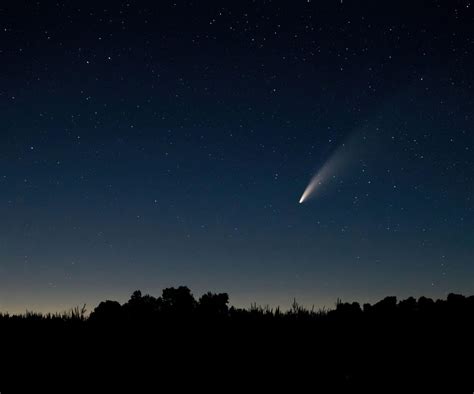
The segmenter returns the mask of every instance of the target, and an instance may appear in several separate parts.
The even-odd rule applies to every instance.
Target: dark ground
[[[117,391],[111,387],[131,385],[133,392],[143,392],[145,386],[164,392],[170,383],[175,390],[188,387],[196,391],[199,387],[227,392],[236,388],[250,392],[259,387],[267,391],[286,388],[291,392],[311,391],[324,392],[473,392],[473,354],[474,298],[450,294],[446,300],[410,299],[398,302],[395,297],[388,297],[373,305],[365,304],[362,309],[357,303],[339,303],[335,310],[319,312],[305,310],[296,304],[287,312],[254,307],[246,310],[227,307],[228,295],[209,293],[196,302],[186,287],[165,289],[162,296],[157,298],[135,292],[127,303],[122,305],[112,301],[101,303],[88,318],[79,309],[63,315],[45,315],[1,316],[0,331],[4,340],[2,355],[2,392],[24,392],[33,383],[35,388],[45,387],[50,391],[93,391],[106,384],[106,392]]]

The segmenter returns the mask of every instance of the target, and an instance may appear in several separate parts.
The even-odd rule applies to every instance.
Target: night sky
[[[231,304],[246,307],[252,303],[287,306],[296,298],[301,304],[333,307],[338,297],[345,301],[373,302],[387,295],[445,297],[448,292],[474,294],[474,84],[474,5],[467,1],[245,1],[6,1],[0,7],[0,311],[57,311],[85,303],[90,311],[101,299],[127,300],[133,289],[159,296],[163,287],[188,285],[197,297],[205,291],[229,291]],[[309,200],[298,203],[309,181],[326,165],[328,177]]]

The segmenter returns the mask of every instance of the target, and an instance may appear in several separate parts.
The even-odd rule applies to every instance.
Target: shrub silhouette
[[[119,302],[115,301],[107,300],[100,303],[93,311],[90,315],[89,318],[91,322],[99,322],[104,323],[109,322],[116,323],[122,316],[122,307]]]
[[[360,304],[356,302],[348,303],[344,303],[340,302],[336,304],[336,312],[340,314],[355,315],[356,315],[362,312],[361,307],[360,309]]]

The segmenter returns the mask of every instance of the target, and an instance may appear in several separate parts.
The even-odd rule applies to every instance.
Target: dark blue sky
[[[188,285],[197,296],[206,290],[230,292],[232,304],[246,306],[253,303],[288,306],[294,298],[307,305],[332,306],[337,298],[371,302],[386,295],[443,297],[449,292],[474,293],[473,129],[474,6],[468,1],[385,2],[368,1],[182,1],[10,2],[0,7],[0,311],[57,310],[84,303],[91,308],[104,298],[125,301],[135,288],[158,296],[164,286]],[[309,180],[345,144],[344,163],[311,201],[297,204]]]

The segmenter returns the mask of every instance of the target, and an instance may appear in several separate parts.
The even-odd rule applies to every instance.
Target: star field
[[[252,302],[286,306],[295,298],[305,305],[333,305],[336,299],[372,301],[387,295],[444,297],[448,292],[474,293],[474,203],[473,68],[474,62],[473,7],[469,1],[387,2],[366,1],[243,1],[236,2],[199,1],[104,1],[79,3],[70,1],[9,2],[0,6],[0,310],[56,310],[85,303],[91,307],[104,298],[123,300],[135,289],[158,294],[163,287],[185,284],[197,294],[208,290],[229,292],[232,304],[247,306]],[[338,148],[347,144],[351,156],[315,199],[301,205],[297,203],[308,182]],[[353,149],[347,141],[357,139]]]

